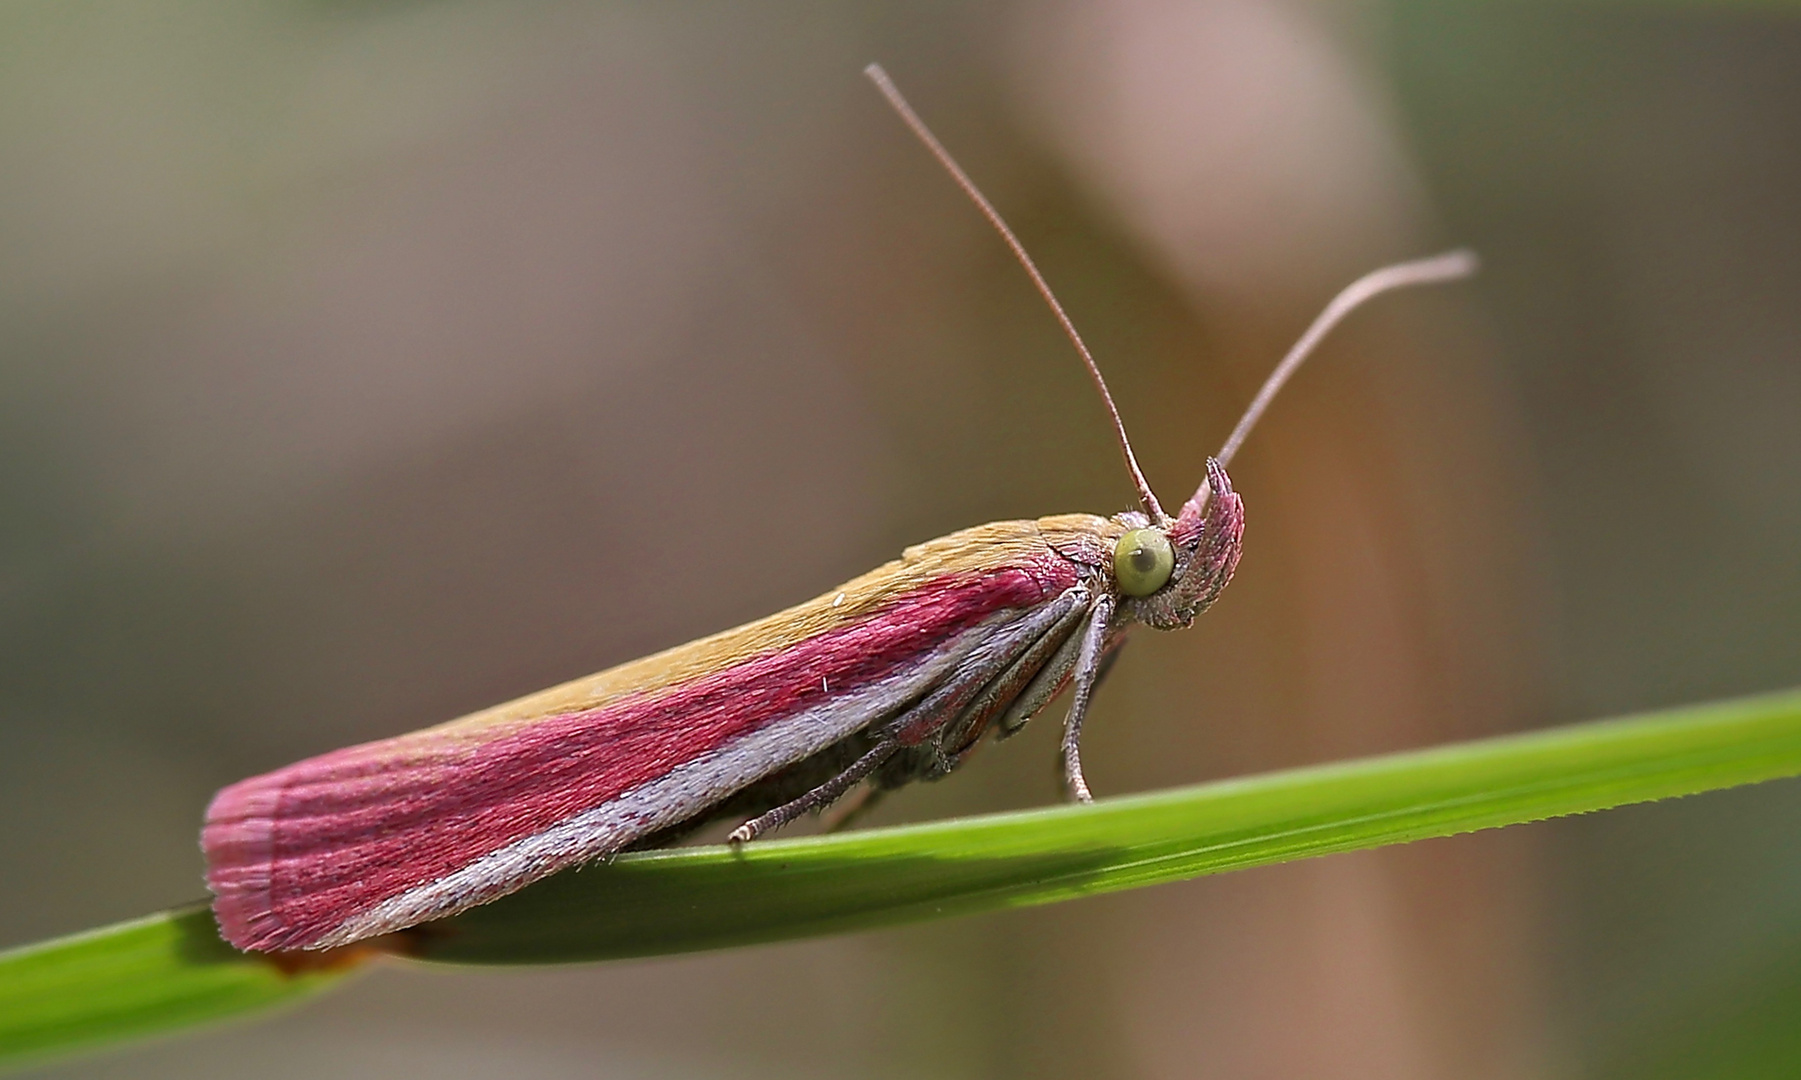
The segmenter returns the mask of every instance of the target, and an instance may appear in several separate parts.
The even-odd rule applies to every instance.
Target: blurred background
[[[1137,635],[1091,716],[1085,759],[1098,792],[1120,793],[1795,684],[1801,604],[1801,16],[1780,5],[1112,0],[1086,4],[574,4],[32,1],[0,11],[0,946],[78,930],[203,896],[197,822],[217,786],[309,754],[439,721],[802,601],[928,537],[990,519],[1126,508],[1131,493],[1086,378],[1016,265],[858,74],[880,59],[1020,232],[1100,356],[1153,484],[1179,503],[1267,369],[1336,288],[1378,263],[1469,243],[1487,259],[1478,283],[1384,299],[1334,337],[1237,459],[1249,530],[1238,582],[1191,632]],[[479,1077],[1569,1077],[1794,1075],[1801,1064],[1801,787],[1791,782],[1536,826],[1226,876],[1030,911],[723,954],[568,969],[450,974],[393,967],[284,1017],[48,1070],[52,1076]],[[886,822],[1041,804],[1055,798],[1055,723],[1044,723],[950,779],[888,800]]]

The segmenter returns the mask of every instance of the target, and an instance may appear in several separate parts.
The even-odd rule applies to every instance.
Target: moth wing
[[[231,785],[213,799],[201,839],[222,933],[234,946],[262,950],[328,947],[386,933],[487,902],[570,865],[616,852],[902,708],[930,691],[999,627],[1014,623],[1069,583],[1069,575],[1014,569],[940,576],[921,586],[855,606],[859,613],[831,626],[679,681],[638,687],[591,707],[548,712],[506,707],[447,725],[330,753]],[[829,593],[819,601],[640,662],[683,671],[686,651],[713,648],[730,635],[766,642],[773,628],[833,600]]]

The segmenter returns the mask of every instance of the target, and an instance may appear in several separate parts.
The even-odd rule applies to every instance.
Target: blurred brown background
[[[857,74],[879,58],[1016,226],[1101,357],[1154,485],[1179,503],[1264,372],[1334,289],[1375,264],[1467,242],[1488,260],[1478,284],[1386,299],[1335,337],[1238,459],[1250,524],[1240,579],[1194,631],[1137,635],[1092,717],[1086,757],[1096,790],[1118,793],[1795,683],[1801,535],[1801,16],[1732,6],[1123,0],[1093,4],[146,3],[8,4],[0,46],[0,946],[128,917],[201,896],[197,820],[216,786],[304,755],[434,722],[804,600],[921,539],[987,519],[1126,507],[1131,494],[1086,379],[1016,266]],[[1801,1047],[1801,790],[1791,783],[995,916],[801,944],[601,967],[457,975],[393,968],[284,1018],[49,1070],[54,1076],[1449,1077],[1792,1075]],[[1056,797],[1052,722],[953,777],[888,801],[887,822],[1042,803]]]

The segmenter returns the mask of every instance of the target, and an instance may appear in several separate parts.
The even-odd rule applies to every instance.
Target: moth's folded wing
[[[605,855],[672,824],[894,712],[926,693],[998,627],[1011,625],[1043,598],[1043,581],[1003,572],[963,578],[898,597],[871,614],[670,685],[638,689],[591,708],[541,714],[491,714],[317,757],[224,788],[211,804],[202,838],[222,934],[239,948],[266,950],[333,946],[400,929],[486,902],[571,864]]]

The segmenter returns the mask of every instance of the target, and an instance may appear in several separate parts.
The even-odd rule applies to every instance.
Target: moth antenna
[[[1324,337],[1342,320],[1361,305],[1384,292],[1404,287],[1447,282],[1471,276],[1479,267],[1478,257],[1467,249],[1458,249],[1437,256],[1391,265],[1368,273],[1344,289],[1329,303],[1269,376],[1216,456],[1222,466],[1229,464],[1244,441],[1278,393]]]
[[[881,66],[873,62],[863,70],[911,130],[998,232],[1027,273],[1079,354],[1091,377],[1112,423],[1127,466],[1145,512],[1160,526],[1170,522],[1140,469],[1121,418],[1100,370],[1089,349],[1030,256],[1002,217],[915,112]]]

